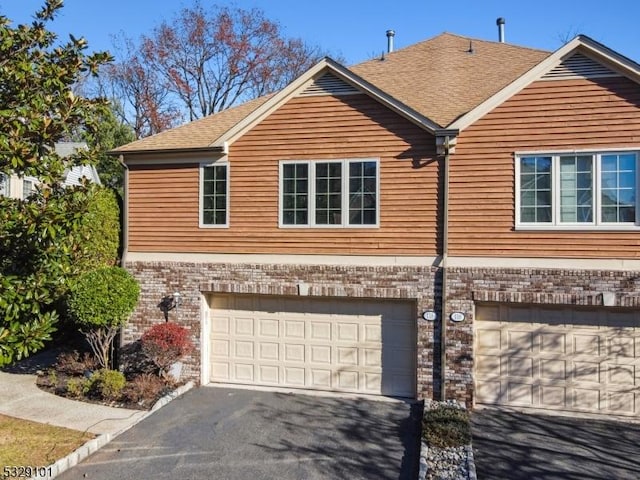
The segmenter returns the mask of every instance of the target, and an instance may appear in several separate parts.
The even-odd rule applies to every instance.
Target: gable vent
[[[557,66],[542,77],[545,80],[583,78],[608,77],[621,75],[606,66],[580,53],[576,53],[563,61]]]
[[[298,95],[303,96],[332,95],[344,95],[361,93],[358,89],[340,79],[332,74],[328,73],[316,79],[305,89]]]

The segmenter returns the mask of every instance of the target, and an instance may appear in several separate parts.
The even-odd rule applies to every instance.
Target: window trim
[[[200,162],[199,167],[199,228],[207,229],[214,228],[212,229],[227,228],[231,227],[230,226],[230,165],[227,158],[217,160]],[[204,167],[223,166],[226,168],[226,190],[225,194],[226,198],[226,216],[224,224],[210,224],[204,223]]]
[[[640,171],[640,150],[636,148],[618,148],[614,149],[560,150],[526,151],[514,152],[514,165],[515,230],[522,231],[636,231],[640,229]],[[602,215],[600,198],[601,190],[601,162],[604,155],[628,154],[635,153],[636,161],[636,217],[634,222],[620,223],[610,222],[605,224],[600,220]],[[594,163],[592,184],[594,199],[593,221],[588,223],[576,222],[557,223],[560,213],[559,183],[560,157],[571,156],[590,155],[595,159]],[[551,177],[552,186],[551,190],[552,222],[546,223],[521,222],[521,158],[534,156],[543,157],[552,157]]]
[[[308,229],[312,228],[325,229],[337,228],[342,229],[380,229],[380,158],[344,158],[342,159],[324,159],[302,160],[289,159],[279,161],[278,206],[278,227],[286,229],[297,228]],[[372,224],[349,224],[349,164],[361,162],[374,162],[376,166],[376,222]],[[318,163],[338,163],[342,164],[341,195],[342,222],[338,224],[316,224],[316,203],[315,199],[316,193],[316,170],[314,166]],[[306,164],[308,168],[308,214],[306,224],[283,224],[283,169],[285,164]]]

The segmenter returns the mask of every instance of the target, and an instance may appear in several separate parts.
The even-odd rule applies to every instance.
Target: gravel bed
[[[473,453],[471,445],[446,448],[428,447],[424,441],[421,445],[419,480],[477,480],[473,458]],[[461,409],[465,409],[464,405],[459,404],[454,401],[438,402],[434,401],[427,401],[425,404],[425,412],[440,405],[452,406]]]

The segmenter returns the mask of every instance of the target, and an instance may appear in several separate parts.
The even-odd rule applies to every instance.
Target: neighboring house
[[[26,199],[33,193],[40,182],[36,177],[23,177],[16,175],[7,175],[0,172],[0,195],[16,198]],[[94,166],[75,166],[65,172],[64,185],[68,186],[73,185],[79,185],[83,177],[87,178],[91,183],[101,184],[98,174]],[[55,144],[55,151],[63,157],[71,155],[76,149],[86,149],[87,145],[83,142],[63,142]]]
[[[188,372],[202,381],[429,398],[443,395],[473,404],[492,404],[640,417],[640,227],[638,203],[640,132],[640,65],[581,35],[553,53],[446,34],[349,68],[327,58],[278,93],[115,149],[126,165],[125,265],[142,284],[141,302],[124,334],[125,341],[137,340],[146,328],[165,319],[157,304],[177,291],[183,301],[168,317],[190,328],[198,346],[188,363]]]

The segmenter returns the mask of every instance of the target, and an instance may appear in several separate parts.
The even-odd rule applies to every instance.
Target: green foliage
[[[104,399],[112,401],[118,399],[121,395],[126,383],[126,379],[123,373],[115,370],[102,369],[93,373],[89,379],[85,388],[87,392],[99,396]]]
[[[119,119],[113,109],[119,108],[114,105],[112,108],[102,114],[100,122],[101,126],[95,137],[101,147],[97,157],[97,163],[96,167],[101,180],[104,185],[115,190],[121,195],[123,194],[124,174],[124,169],[117,156],[107,154],[108,151],[120,146],[131,142],[135,140],[135,136],[133,130],[127,125],[122,123]]]
[[[110,365],[111,345],[119,328],[125,324],[137,303],[140,291],[137,281],[125,270],[116,266],[101,268],[87,272],[81,275],[72,283],[68,294],[65,300],[67,310],[70,317],[79,327],[85,336],[102,368],[106,368]]]
[[[62,158],[55,152],[55,143],[81,133],[88,140],[94,140],[99,129],[101,115],[109,109],[105,99],[87,99],[74,94],[74,87],[85,75],[96,75],[99,67],[111,59],[107,53],[84,54],[87,47],[85,39],[72,37],[65,43],[56,45],[56,35],[46,28],[62,6],[62,0],[46,0],[32,24],[13,26],[8,18],[0,15],[0,157],[0,173],[37,177],[44,186],[27,201],[0,197],[0,367],[41,349],[54,331],[58,316],[52,306],[66,290],[66,281],[78,271],[72,258],[84,248],[79,230],[87,207],[87,187],[62,188],[63,172],[74,165],[91,164],[99,145],[91,141],[89,150],[80,149],[70,157]]]
[[[422,436],[429,446],[438,448],[455,447],[466,445],[471,442],[471,434],[470,419],[468,411],[459,407],[447,405],[440,405],[425,412],[422,423],[423,431]]]
[[[86,214],[83,217],[78,234],[82,241],[83,248],[77,250],[74,260],[75,267],[81,272],[85,272],[102,267],[115,265],[117,259],[120,236],[120,222],[119,205],[114,191],[107,188],[92,185],[90,189]]]
[[[125,270],[117,266],[101,268],[84,273],[72,284],[66,299],[66,304],[71,317],[81,328],[99,328],[120,327],[125,324],[137,303],[140,291],[137,281]]]
[[[79,398],[85,395],[89,390],[89,379],[79,378],[72,378],[67,381],[66,390],[68,395],[75,398]]]

